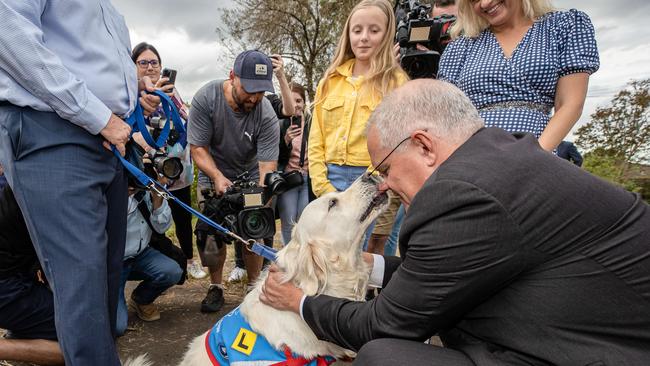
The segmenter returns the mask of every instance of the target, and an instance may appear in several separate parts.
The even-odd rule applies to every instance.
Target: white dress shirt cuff
[[[88,92],[89,94],[88,101],[84,109],[82,110],[76,115],[70,118],[70,121],[86,130],[93,135],[97,135],[107,125],[112,113],[108,107],[95,96]]]
[[[373,267],[370,276],[368,286],[375,288],[381,288],[383,284],[383,281],[385,269],[385,260],[383,256],[375,254],[372,254],[373,258]]]
[[[303,311],[303,307],[305,300],[307,296],[308,295],[303,295],[301,299],[299,308],[300,310],[300,316],[304,321]]]

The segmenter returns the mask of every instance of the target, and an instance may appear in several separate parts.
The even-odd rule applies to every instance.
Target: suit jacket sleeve
[[[403,261],[393,274],[387,286],[375,300],[368,302],[356,302],[323,295],[305,299],[302,316],[319,338],[356,350],[370,340],[389,337],[421,341],[456,324],[468,312],[507,285],[526,265],[525,255],[517,225],[496,199],[473,185],[458,181],[437,181],[432,177],[414,199],[403,226],[400,242],[406,243],[406,250],[402,255]],[[387,261],[387,273],[391,272],[391,261]]]

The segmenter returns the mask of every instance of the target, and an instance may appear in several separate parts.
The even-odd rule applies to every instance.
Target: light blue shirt
[[[61,117],[85,129],[92,134],[97,134],[107,125],[111,112],[121,117],[127,116],[134,108],[137,98],[137,79],[136,68],[130,57],[130,43],[128,31],[124,19],[107,0],[0,0],[0,99],[15,105],[29,107],[41,111],[54,111]]]
[[[128,199],[128,207],[127,220],[125,250],[124,259],[135,257],[147,247],[153,233],[146,220],[137,207],[139,202],[135,199],[134,195],[130,195]],[[158,233],[164,233],[170,228],[172,220],[171,210],[167,202],[163,200],[162,205],[152,212],[152,205],[150,192],[147,192],[142,198],[146,203],[148,208],[151,213],[150,220],[153,227]]]

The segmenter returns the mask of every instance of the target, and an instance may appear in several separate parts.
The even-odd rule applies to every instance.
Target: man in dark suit
[[[512,135],[495,128],[484,128],[474,106],[455,86],[434,80],[415,80],[399,88],[374,111],[368,126],[368,145],[372,162],[385,177],[384,189],[391,188],[409,208],[400,235],[401,258],[375,257],[371,281],[382,271],[384,289],[373,302],[356,302],[325,296],[306,296],[290,283],[282,284],[282,269],[273,268],[260,299],[275,308],[299,312],[318,337],[359,352],[355,365],[641,365],[650,361],[650,208],[638,196],[604,181],[543,151],[532,135]],[[446,347],[426,345],[422,341],[438,333]]]

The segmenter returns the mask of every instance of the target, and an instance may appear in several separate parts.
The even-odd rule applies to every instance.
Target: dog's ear
[[[282,267],[286,270],[287,280],[293,281],[308,295],[315,295],[323,292],[327,284],[329,269],[326,253],[327,243],[317,240],[311,239],[307,242],[301,244],[296,241],[292,241],[285,249],[282,258]]]

